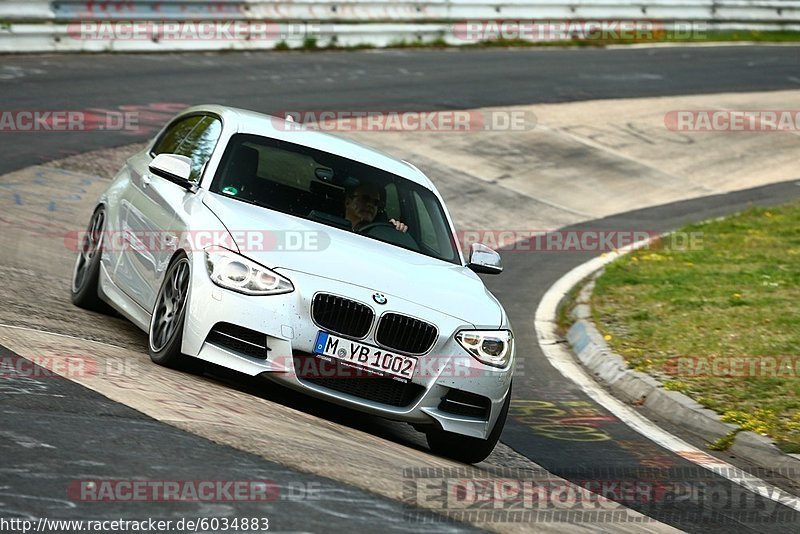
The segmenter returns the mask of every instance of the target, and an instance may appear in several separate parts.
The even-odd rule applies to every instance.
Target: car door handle
[[[151,179],[150,177],[146,175],[142,175],[141,180],[141,184],[143,188],[147,188],[151,183]]]

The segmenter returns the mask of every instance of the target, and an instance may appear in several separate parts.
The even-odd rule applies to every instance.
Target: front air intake
[[[260,359],[267,360],[269,349],[267,345],[267,335],[253,330],[229,323],[220,322],[214,325],[206,340],[208,342],[236,353]]]

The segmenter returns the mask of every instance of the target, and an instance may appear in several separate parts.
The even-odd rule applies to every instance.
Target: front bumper
[[[206,273],[202,255],[198,254],[192,260],[194,264],[182,349],[184,353],[251,376],[260,375],[315,397],[378,416],[422,426],[437,425],[450,432],[485,439],[492,430],[509,390],[514,362],[513,354],[508,368],[498,369],[482,364],[468,355],[452,337],[457,331],[482,326],[465,323],[452,317],[394,296],[383,306],[374,304],[372,297],[376,290],[294,271],[277,269],[294,283],[295,291],[281,295],[253,297],[226,290],[212,283]],[[438,337],[432,349],[418,358],[415,374],[407,387],[395,381],[383,385],[390,388],[406,387],[406,404],[394,405],[372,399],[358,388],[361,381],[365,381],[392,380],[388,378],[353,378],[350,372],[346,378],[336,376],[314,381],[304,378],[301,371],[303,358],[310,357],[319,328],[311,318],[311,300],[318,291],[346,297],[368,305],[379,315],[387,310],[425,319],[438,327]],[[225,344],[208,340],[209,335],[218,323],[228,323],[266,335],[266,344],[269,348],[265,358],[254,357]],[[486,400],[487,410],[483,416],[466,415],[470,410],[457,410],[463,399],[478,396]],[[374,339],[375,327],[373,322],[367,337],[358,341],[377,346]],[[368,388],[375,389],[377,382],[371,382]],[[343,383],[334,380],[348,380],[346,388]]]

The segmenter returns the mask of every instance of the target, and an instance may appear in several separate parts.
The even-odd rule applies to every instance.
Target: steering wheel
[[[365,225],[358,229],[358,233],[369,234],[373,230],[377,228],[388,227],[396,231],[396,227],[392,223],[383,221],[373,222]]]

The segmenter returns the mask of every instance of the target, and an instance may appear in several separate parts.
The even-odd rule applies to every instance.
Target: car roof
[[[382,152],[376,149],[348,139],[305,127],[301,124],[290,122],[282,118],[243,109],[218,105],[202,105],[187,109],[182,113],[212,112],[220,116],[226,128],[234,127],[237,133],[253,134],[286,141],[348,158],[386,171],[414,182],[427,188],[433,190],[433,184],[422,172],[413,165]]]

